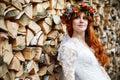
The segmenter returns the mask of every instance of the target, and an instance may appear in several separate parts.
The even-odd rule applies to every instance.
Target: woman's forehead
[[[84,12],[79,12],[77,16],[86,16]]]

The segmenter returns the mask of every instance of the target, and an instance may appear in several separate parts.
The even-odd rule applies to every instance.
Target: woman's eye
[[[85,16],[82,18],[86,20],[88,18]]]
[[[77,19],[81,17],[77,16],[74,18]]]

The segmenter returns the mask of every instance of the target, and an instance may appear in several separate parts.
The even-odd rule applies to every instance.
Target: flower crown
[[[76,14],[75,15],[81,11],[86,12],[84,13],[88,16],[92,16],[93,18],[95,11],[95,9],[91,6],[84,2],[80,2],[82,3],[76,4],[77,3],[67,5],[66,9],[65,10],[65,11],[61,17],[63,23],[64,23],[71,19],[72,14]]]

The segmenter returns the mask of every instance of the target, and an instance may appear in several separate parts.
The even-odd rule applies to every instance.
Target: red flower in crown
[[[77,13],[78,12],[80,11],[78,9],[80,8],[77,6],[73,7],[72,6],[72,11]]]
[[[94,13],[95,10],[92,8],[90,8],[89,12],[92,13]]]

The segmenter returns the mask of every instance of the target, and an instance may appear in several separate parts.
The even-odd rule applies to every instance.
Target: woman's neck
[[[81,41],[85,42],[85,32],[77,33],[78,32],[73,32],[72,38],[76,38],[80,40]]]
[[[85,39],[85,32],[78,33],[74,32],[72,36],[72,38],[76,38],[81,42],[87,47],[90,48],[86,42]]]

